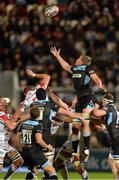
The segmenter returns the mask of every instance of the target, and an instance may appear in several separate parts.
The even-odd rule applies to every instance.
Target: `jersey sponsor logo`
[[[80,66],[74,67],[74,71],[77,70],[85,71],[86,69],[86,65],[84,65]]]
[[[83,76],[80,74],[74,74],[73,73],[72,78],[81,78]]]
[[[85,77],[84,84],[84,85],[89,84],[91,79],[90,78],[90,77],[86,75]]]

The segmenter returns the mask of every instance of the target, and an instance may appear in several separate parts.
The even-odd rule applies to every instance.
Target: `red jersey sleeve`
[[[4,122],[5,122],[9,120],[4,112],[0,112],[0,119]]]
[[[38,82],[40,83],[36,86],[37,89],[40,88],[46,89],[47,87],[44,82],[40,81],[42,82]]]

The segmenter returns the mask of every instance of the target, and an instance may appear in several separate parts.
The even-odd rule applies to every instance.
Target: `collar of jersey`
[[[76,67],[81,66],[88,66],[85,64],[81,64],[79,65],[75,65]]]
[[[37,100],[34,102],[44,103],[50,101],[47,99],[45,100]]]

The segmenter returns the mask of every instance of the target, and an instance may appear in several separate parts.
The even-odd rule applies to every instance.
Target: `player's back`
[[[51,144],[51,120],[50,118],[52,114],[52,111],[56,111],[56,113],[58,109],[57,105],[56,105],[50,100],[38,100],[34,102],[33,101],[32,106],[35,106],[39,108],[40,112],[40,114],[39,119],[43,126],[43,131],[42,135],[45,142],[49,144],[50,142]]]
[[[107,129],[111,137],[112,141],[113,144],[114,142],[116,146],[118,142],[119,145],[119,112],[113,103],[111,103],[106,106],[107,110],[106,108],[107,112],[105,118],[106,126],[107,124]]]
[[[40,123],[36,120],[34,119],[30,119],[22,123],[21,127],[20,127],[21,141],[22,145],[31,145],[32,142],[31,139],[33,128],[39,124]]]
[[[119,112],[113,103],[111,103],[107,105],[106,108],[107,113],[106,114],[105,119],[107,127],[107,128],[114,127],[115,127],[115,128],[119,126]]]

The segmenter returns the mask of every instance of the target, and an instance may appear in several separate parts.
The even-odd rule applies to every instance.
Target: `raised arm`
[[[71,66],[60,56],[60,49],[57,50],[56,47],[51,47],[50,51],[54,56],[60,64],[64,70],[68,71],[69,73],[70,71]]]
[[[40,79],[40,83],[38,84],[40,84],[42,88],[46,89],[48,85],[50,80],[50,76],[47,74],[37,74],[30,70],[26,70],[26,73],[29,77],[36,78]],[[38,86],[38,88],[39,88],[39,87]]]

